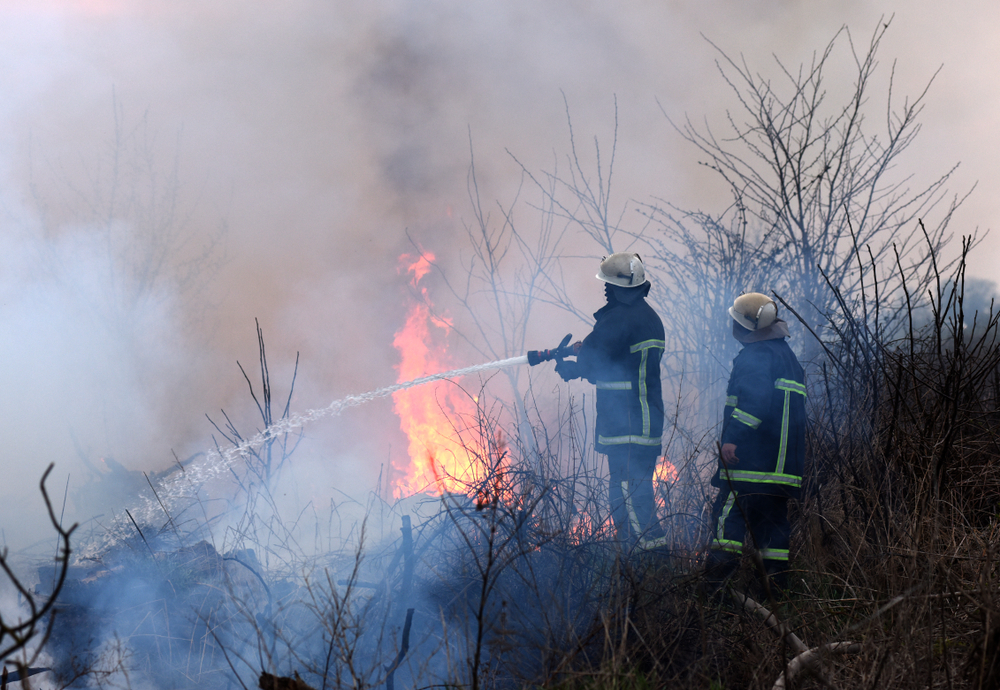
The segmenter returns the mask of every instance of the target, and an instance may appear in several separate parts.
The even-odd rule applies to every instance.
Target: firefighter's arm
[[[599,321],[592,332],[580,343],[574,345],[577,355],[578,375],[592,383],[596,382],[602,372],[606,371],[614,357],[623,350],[627,351],[626,339],[627,335],[624,330],[606,322]]]
[[[769,410],[774,383],[771,379],[771,366],[770,359],[765,352],[757,353],[743,351],[734,364],[733,379],[734,385],[732,390],[736,397],[736,405],[729,414],[732,418],[726,427],[721,440],[723,447],[723,458],[727,452],[726,446],[733,446],[730,453],[734,459],[738,457],[736,448],[754,437],[765,420]]]

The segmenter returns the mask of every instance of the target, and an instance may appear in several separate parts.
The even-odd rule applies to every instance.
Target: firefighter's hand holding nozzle
[[[566,361],[564,357],[576,356],[582,346],[582,342],[578,341],[570,345],[571,334],[567,334],[557,347],[549,350],[529,351],[527,357],[529,365],[534,366],[542,362],[556,360],[556,372],[566,381],[581,377],[579,364],[574,361]]]
[[[579,372],[580,366],[578,362],[560,359],[556,364],[555,370],[565,382],[578,378],[582,377]]]
[[[739,463],[739,459],[736,455],[736,445],[731,443],[726,443],[721,445],[721,452],[722,458],[727,465],[734,465]]]
[[[567,334],[556,348],[546,350],[528,351],[527,354],[528,365],[534,366],[543,362],[554,360],[557,362],[556,371],[562,375],[560,367],[565,364],[563,357],[576,356],[582,346],[582,342],[578,341],[570,345],[571,334]],[[575,374],[569,378],[578,378],[580,374]],[[563,376],[564,380],[570,380],[564,376]],[[576,363],[570,363],[575,366]]]

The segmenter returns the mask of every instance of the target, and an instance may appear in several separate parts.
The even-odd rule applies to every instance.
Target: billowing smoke
[[[406,312],[406,281],[396,260],[419,244],[437,255],[450,276],[462,276],[471,155],[485,206],[495,216],[522,191],[519,219],[533,223],[537,192],[521,171],[568,171],[570,126],[586,166],[593,166],[595,136],[607,165],[618,117],[613,203],[661,197],[685,207],[710,210],[729,199],[662,115],[722,123],[732,97],[715,70],[713,44],[764,68],[775,52],[790,66],[807,60],[846,22],[865,41],[884,11],[862,3],[753,2],[724,7],[650,1],[621,7],[568,2],[514,2],[487,8],[451,0],[428,3],[219,2],[203,7],[153,0],[17,0],[0,7],[0,324],[0,383],[4,392],[0,423],[6,456],[0,515],[5,543],[24,548],[47,536],[36,484],[49,461],[57,464],[49,489],[68,517],[95,529],[121,515],[133,486],[115,481],[114,468],[159,472],[215,444],[205,412],[218,421],[223,408],[248,435],[260,424],[236,360],[256,377],[255,317],[263,328],[276,400],[287,394],[297,351],[301,356],[293,412],[392,383],[398,358],[391,341]],[[998,134],[994,125],[996,9],[985,1],[950,8],[924,1],[901,4],[881,55],[897,59],[898,93],[917,93],[943,62],[925,109],[925,128],[908,161],[920,184],[963,160],[955,186],[993,188]],[[288,492],[300,505],[365,494],[407,445],[387,399],[309,427]],[[588,327],[561,313],[538,311],[534,347],[551,347],[569,329],[582,335]],[[991,194],[975,194],[956,217],[954,228],[989,227],[1000,202]],[[568,280],[581,311],[588,314],[601,302],[587,280]],[[972,257],[971,270],[986,272],[992,243]],[[620,221],[626,230],[640,230],[642,218],[628,210]],[[444,283],[430,287],[449,309]],[[600,253],[580,242],[582,256]]]
[[[395,257],[411,248],[405,229],[453,266],[469,213],[466,186],[471,141],[484,200],[510,202],[522,178],[507,149],[531,171],[564,169],[569,136],[564,95],[581,152],[590,156],[592,136],[599,136],[608,160],[617,97],[619,124],[614,192],[619,202],[659,195],[691,208],[713,204],[721,191],[666,123],[655,100],[673,117],[720,119],[728,95],[714,74],[715,53],[700,33],[731,53],[764,64],[773,51],[791,65],[806,59],[845,21],[865,36],[879,17],[862,5],[753,4],[734,11],[650,4],[623,9],[523,3],[486,10],[451,1],[413,8],[403,3],[378,3],[355,8],[303,1],[276,8],[233,3],[181,10],[171,3],[55,2],[9,4],[4,7],[3,154],[5,230],[12,267],[3,276],[8,322],[6,360],[27,381],[11,380],[6,433],[19,486],[31,485],[49,459],[59,461],[60,476],[87,474],[71,447],[70,428],[91,460],[111,454],[127,468],[159,469],[208,440],[200,413],[236,405],[242,383],[233,360],[254,361],[253,318],[260,317],[276,365],[303,353],[299,403],[318,403],[392,381],[392,336],[403,315]],[[951,38],[931,18],[938,9],[902,7],[883,54],[899,57],[899,91],[919,86],[944,62],[928,111],[920,156],[931,174],[957,159],[971,160],[967,183],[991,173],[974,158],[995,134],[979,122],[988,88],[968,88],[992,77],[976,70],[990,59],[949,64]],[[172,209],[186,234],[163,256],[162,280],[138,308],[130,333],[87,322],[113,289],[122,297],[136,286],[122,283],[123,264],[102,255],[93,208],[109,210],[111,167],[144,166],[163,186],[176,171],[177,187]],[[338,434],[337,453],[383,458],[402,443],[384,409],[360,414],[363,429],[380,428],[381,442]],[[966,207],[970,224],[989,225],[992,200],[973,198]],[[141,137],[140,148],[116,150],[123,137]],[[979,17],[964,26],[987,31],[989,10]],[[46,328],[74,336],[39,341]],[[974,134],[976,145],[961,145],[957,131]],[[200,270],[198,289],[190,290],[190,267]],[[638,230],[640,219],[625,215],[625,227]],[[66,412],[74,401],[87,411],[79,416]],[[963,46],[989,45],[961,36]],[[903,46],[924,45],[916,55]]]

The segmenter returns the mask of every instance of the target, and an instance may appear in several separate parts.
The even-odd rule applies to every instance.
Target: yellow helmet
[[[645,283],[644,267],[641,259],[638,254],[629,252],[619,252],[603,258],[601,262],[599,271],[596,277],[604,282],[626,288],[639,287]]]
[[[733,305],[728,311],[729,315],[741,326],[751,331],[761,330],[771,325],[777,318],[777,305],[772,299],[761,293],[752,292],[743,294],[737,297]]]

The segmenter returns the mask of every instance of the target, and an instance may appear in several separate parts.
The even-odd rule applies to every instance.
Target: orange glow
[[[569,535],[571,543],[582,544],[590,542],[597,536],[600,529],[600,525],[596,523],[592,516],[589,512],[584,511],[575,514],[569,528]]]
[[[673,484],[678,478],[678,472],[675,466],[664,457],[658,457],[657,466],[654,475],[654,482]]]
[[[656,508],[662,519],[668,511],[667,501],[669,492],[679,477],[678,471],[674,465],[663,456],[658,458],[656,469],[654,473],[654,492]]]
[[[393,460],[393,495],[399,497],[423,491],[467,493],[468,486],[475,478],[476,453],[463,446],[455,427],[476,413],[476,402],[453,383],[440,381],[393,393],[394,409],[400,420],[401,428],[408,438],[408,461]],[[433,254],[425,253],[419,256],[403,255],[400,267],[412,276],[411,285],[419,289],[421,299],[410,307],[404,326],[395,334],[393,344],[400,354],[397,382],[403,382],[456,368],[447,355],[447,337],[452,327],[450,318],[433,315],[426,287],[419,286],[420,280],[430,271]]]

